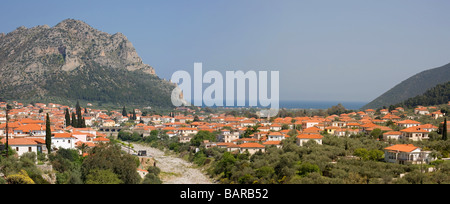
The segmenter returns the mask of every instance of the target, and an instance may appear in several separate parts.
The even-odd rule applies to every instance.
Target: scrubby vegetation
[[[36,155],[33,153],[26,153],[18,159],[14,156],[7,157],[0,157],[0,174],[5,176],[0,178],[0,184],[47,184],[51,182],[43,178],[43,174],[55,178],[53,183],[60,184],[128,184],[151,183],[161,183],[158,177],[159,171],[158,167],[151,167],[148,169],[149,173],[143,180],[138,174],[136,169],[139,165],[139,159],[135,156],[123,152],[118,145],[112,143],[110,144],[103,144],[90,149],[88,156],[83,157],[79,155],[78,150],[61,149],[48,155],[48,161],[54,169],[50,172],[45,172],[38,168],[36,164]]]
[[[403,165],[384,162],[384,148],[394,143],[412,143],[425,149],[432,149],[439,159],[450,149],[450,140],[443,141],[438,138],[427,141],[392,141],[388,143],[378,140],[370,135],[360,134],[349,137],[341,137],[325,135],[322,146],[311,141],[300,147],[295,142],[295,137],[283,140],[283,148],[267,147],[265,153],[259,152],[252,155],[248,153],[228,152],[224,149],[215,147],[207,149],[194,138],[207,138],[215,133],[201,132],[192,139],[193,143],[179,143],[175,140],[167,137],[160,137],[156,135],[163,134],[152,130],[153,139],[147,137],[136,140],[149,144],[154,147],[164,148],[172,150],[184,158],[205,169],[211,177],[225,184],[351,184],[385,184],[450,183],[450,161],[439,160],[428,165]]]
[[[284,140],[282,148],[268,147],[265,153],[260,152],[253,155],[226,152],[222,149],[215,148],[209,149],[202,149],[190,158],[195,164],[208,167],[208,173],[213,177],[217,178],[221,183],[258,184],[296,183],[303,184],[353,184],[428,183],[450,183],[450,161],[440,161],[427,166],[413,165],[403,165],[383,162],[384,154],[382,149],[388,145],[373,139],[364,137],[339,138],[334,136],[325,136],[322,146],[309,141],[304,147],[297,146],[292,139]],[[428,172],[428,167],[434,167],[434,172]],[[434,146],[433,141],[426,145]],[[443,145],[450,145],[449,141]]]

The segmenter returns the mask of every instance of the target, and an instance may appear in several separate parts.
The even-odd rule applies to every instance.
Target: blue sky
[[[360,101],[370,101],[409,77],[424,70],[441,66],[450,63],[450,1],[442,0],[384,0],[372,1],[350,0],[313,0],[309,1],[295,0],[270,1],[266,0],[214,0],[108,1],[52,1],[48,0],[36,1],[8,1],[3,1],[0,10],[0,32],[8,33],[20,26],[31,27],[44,24],[52,26],[67,18],[82,20],[97,29],[112,34],[119,32],[125,34],[135,47],[145,63],[153,66],[160,77],[170,79],[172,73],[178,70],[193,71],[193,62],[203,62],[203,71],[216,70],[223,72],[234,70],[275,70],[280,72],[280,100]]]

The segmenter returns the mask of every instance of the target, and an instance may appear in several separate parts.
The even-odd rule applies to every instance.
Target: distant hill
[[[67,19],[52,27],[46,25],[30,28],[20,27],[7,34],[0,34],[0,101],[13,100],[18,100],[34,102],[64,102],[73,104],[77,100],[116,104],[129,104],[151,106],[171,106],[170,97],[174,84],[159,78],[152,67],[142,62],[131,42],[121,33],[112,34],[105,33],[95,29],[84,22],[77,20]]]
[[[440,84],[426,91],[424,94],[410,98],[401,103],[395,105],[395,107],[402,106],[402,107],[413,108],[419,105],[426,106],[436,105],[443,104],[447,104],[450,99],[450,82],[446,82],[448,83]]]
[[[436,85],[445,83],[450,81],[450,63],[441,67],[436,68],[427,70],[419,73],[405,80],[391,89],[375,99],[371,102],[362,107],[362,109],[366,109],[370,108],[374,109],[379,108],[384,106],[388,106],[400,103],[410,98],[420,95],[424,93],[429,89],[435,87]]]

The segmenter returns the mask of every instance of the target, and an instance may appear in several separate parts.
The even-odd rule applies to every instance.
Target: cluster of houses
[[[150,135],[152,130],[162,130],[170,137],[177,137],[180,143],[187,143],[201,130],[218,133],[216,142],[204,141],[205,147],[214,147],[225,148],[229,151],[248,152],[252,154],[259,151],[264,152],[267,146],[275,146],[280,148],[284,139],[295,136],[297,145],[302,146],[307,142],[312,141],[322,145],[323,134],[334,135],[339,137],[355,135],[362,133],[368,134],[377,128],[383,132],[382,139],[387,140],[396,140],[403,139],[416,141],[429,139],[429,132],[435,131],[439,128],[431,124],[423,124],[406,115],[403,108],[399,107],[394,110],[381,109],[378,115],[373,109],[345,114],[333,115],[327,117],[317,116],[307,117],[259,118],[236,117],[223,114],[206,114],[200,110],[200,115],[195,116],[191,115],[162,116],[158,115],[142,115],[141,111],[136,109],[136,119],[139,123],[129,129],[139,133],[145,137]],[[3,143],[6,130],[9,134],[9,144],[21,153],[32,151],[43,151],[45,140],[45,114],[49,113],[53,135],[52,142],[52,148],[74,148],[82,146],[93,146],[100,142],[108,142],[108,132],[100,131],[108,127],[116,127],[129,120],[130,116],[123,116],[121,112],[92,109],[88,107],[83,109],[83,114],[88,128],[74,128],[65,124],[64,114],[66,109],[71,112],[76,110],[69,107],[56,104],[37,104],[24,106],[16,101],[10,113],[9,131],[5,129],[5,115],[0,112],[0,135]],[[387,162],[415,162],[421,160],[428,161],[426,152],[420,151],[419,147],[396,145],[385,149]],[[442,113],[434,107],[418,107],[413,111],[418,115],[429,115],[434,118],[445,117]],[[399,127],[396,131],[385,125],[390,120]],[[256,131],[244,138],[247,129],[256,127]],[[0,103],[0,109],[4,110],[6,103]],[[188,108],[185,113],[195,112]]]
[[[173,117],[173,122],[162,122],[162,116],[153,116],[149,121],[152,125],[139,124],[134,128],[138,130],[165,130],[170,137],[177,136],[180,142],[189,142],[192,137],[200,130],[204,130],[212,132],[220,132],[217,136],[217,142],[204,141],[204,145],[208,148],[214,146],[227,149],[227,151],[248,152],[252,154],[259,151],[264,152],[267,146],[275,146],[281,148],[283,140],[294,134],[297,145],[302,146],[307,142],[312,140],[321,145],[324,134],[333,135],[340,137],[361,134],[369,134],[376,129],[380,129],[383,134],[381,135],[383,140],[409,140],[416,141],[429,139],[430,132],[438,130],[438,127],[431,124],[423,124],[412,119],[420,115],[429,115],[436,119],[445,115],[434,107],[424,107],[420,106],[414,110],[415,115],[411,116],[406,115],[403,108],[399,107],[391,111],[384,109],[380,110],[379,114],[373,109],[345,114],[333,115],[326,117],[315,116],[311,117],[294,117],[276,118],[271,120],[266,118],[254,118],[236,117],[223,115],[211,115],[207,118],[203,117],[199,117],[200,121],[193,122],[194,116],[178,116]],[[408,144],[406,149],[403,145],[395,145],[385,149],[386,162],[408,163],[427,162],[431,161],[430,155],[431,151],[421,151],[421,149]],[[252,128],[257,125],[257,131],[245,138],[242,137],[248,128]],[[390,120],[396,126],[395,130],[385,124]]]
[[[11,104],[13,108],[8,111],[8,129],[6,126],[6,102],[0,102],[0,127],[0,143],[5,145],[8,138],[8,145],[20,155],[27,152],[44,153],[48,152],[45,142],[46,132],[46,123],[45,118],[47,113],[49,114],[51,123],[50,127],[52,135],[51,143],[51,148],[55,150],[60,148],[71,149],[80,149],[92,147],[103,142],[109,142],[105,134],[101,133],[90,127],[86,128],[76,128],[65,125],[65,109],[72,110],[70,107],[56,104],[45,104],[37,103],[33,105],[24,106],[20,103],[15,102]],[[87,119],[89,113],[85,113]]]

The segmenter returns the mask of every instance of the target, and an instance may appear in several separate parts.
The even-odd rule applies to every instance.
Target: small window
[[[28,152],[32,152],[32,147],[28,147]]]

